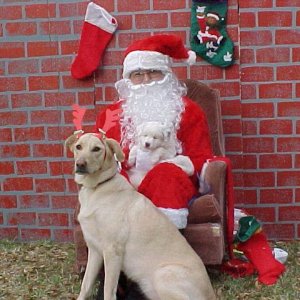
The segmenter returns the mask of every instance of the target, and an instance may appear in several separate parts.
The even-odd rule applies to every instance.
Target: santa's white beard
[[[176,133],[180,125],[181,115],[184,110],[184,104],[182,98],[186,93],[186,87],[180,83],[176,77],[171,73],[167,73],[163,79],[159,81],[153,81],[147,84],[143,84],[133,85],[129,79],[123,79],[117,82],[116,85],[120,98],[124,100],[122,104],[123,112],[121,116],[121,140],[122,146],[131,148],[135,139],[137,126],[145,122],[155,121],[157,122],[166,123],[172,130],[176,143],[177,153],[182,153],[181,145],[177,138]]]

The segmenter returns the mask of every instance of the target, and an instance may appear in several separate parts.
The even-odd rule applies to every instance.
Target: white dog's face
[[[137,128],[138,140],[139,145],[141,149],[153,150],[158,148],[164,146],[167,141],[169,140],[171,132],[165,125],[158,122],[149,122],[142,124]]]

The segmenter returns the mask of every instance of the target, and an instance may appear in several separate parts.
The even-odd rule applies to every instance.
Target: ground
[[[74,271],[74,245],[69,243],[67,244],[48,242],[41,242],[21,243],[4,240],[0,241],[0,263],[1,267],[0,278],[0,299],[19,300],[50,299],[76,299],[80,288],[80,280]],[[216,270],[209,269],[209,274],[219,300],[251,300],[257,299],[264,300],[289,300],[300,299],[300,242],[292,242],[288,243],[277,243],[276,246],[286,250],[289,254],[288,260],[286,264],[287,270],[275,286],[264,286],[257,283],[256,280],[257,276],[235,279]]]

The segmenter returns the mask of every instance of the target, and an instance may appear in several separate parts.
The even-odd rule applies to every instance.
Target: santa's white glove
[[[194,166],[191,160],[188,156],[180,155],[178,155],[173,158],[162,161],[163,162],[172,163],[176,165],[182,169],[185,173],[190,176],[194,174]]]

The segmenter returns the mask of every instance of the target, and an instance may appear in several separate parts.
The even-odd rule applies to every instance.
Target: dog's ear
[[[122,150],[120,144],[115,140],[110,138],[106,138],[106,142],[108,146],[116,156],[116,157],[119,162],[123,162],[125,159],[125,155]]]
[[[64,144],[65,150],[66,152],[67,148],[69,148],[71,152],[74,152],[74,146],[78,139],[77,135],[75,134],[73,134],[67,138]]]
[[[138,125],[136,129],[137,134],[139,137],[142,133],[144,129],[145,125],[145,123],[141,123],[143,124]]]
[[[168,141],[170,139],[172,132],[171,128],[167,126],[166,125],[163,129],[163,133],[164,141]]]
[[[172,126],[171,124],[167,122],[163,122],[162,125],[162,127],[164,139],[166,141],[170,139],[172,132]]]

